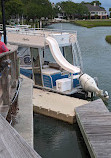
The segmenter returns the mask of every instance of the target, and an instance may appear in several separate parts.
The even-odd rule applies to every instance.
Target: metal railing
[[[60,34],[67,32],[67,33],[76,34],[77,36],[77,31],[71,30],[66,30],[58,29],[54,29],[40,28],[19,28],[19,30],[17,29],[16,31],[16,27],[14,28],[12,28],[9,30],[6,31],[9,32],[19,34],[34,35],[43,35],[44,37],[44,34],[49,33],[49,34],[58,33],[62,33]]]

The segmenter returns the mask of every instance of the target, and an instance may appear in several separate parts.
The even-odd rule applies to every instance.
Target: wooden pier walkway
[[[16,119],[15,124],[14,122],[13,126],[18,133],[24,138],[29,145],[33,148],[33,138],[34,140],[33,135],[33,109],[32,98],[33,82],[32,80],[26,77],[21,75],[21,77],[23,80],[21,83],[21,87],[19,92],[18,101],[18,108],[19,108],[18,112],[15,117]]]
[[[94,101],[83,106],[79,107],[78,107],[75,109],[77,121],[83,136],[88,149],[91,156],[91,158],[111,158],[111,114],[106,107],[102,101],[103,100],[99,100],[101,99]]]
[[[0,113],[0,158],[41,158],[25,141],[17,132],[5,119],[5,117],[4,119]]]

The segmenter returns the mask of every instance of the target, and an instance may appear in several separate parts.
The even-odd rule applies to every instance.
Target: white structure
[[[108,98],[108,94],[106,92],[104,95],[103,91],[99,90],[97,87],[96,83],[93,78],[88,75],[83,74],[83,67],[81,53],[79,45],[77,39],[77,32],[73,32],[54,30],[45,30],[29,29],[27,32],[27,30],[8,33],[8,41],[10,44],[14,44],[25,47],[29,47],[30,48],[32,64],[32,70],[30,67],[29,70],[25,68],[25,70],[22,69],[22,73],[29,76],[29,74],[33,75],[33,79],[36,87],[43,88],[56,92],[64,94],[69,95],[82,92],[81,94],[86,94],[89,92],[93,92],[95,93],[102,98]],[[28,56],[23,56],[25,63],[30,63]]]
[[[107,19],[108,15],[105,9],[100,7],[101,6],[96,5],[96,3],[94,3],[94,5],[89,4],[85,4],[85,5],[88,9],[90,13],[90,18],[93,19],[97,18],[100,19]]]

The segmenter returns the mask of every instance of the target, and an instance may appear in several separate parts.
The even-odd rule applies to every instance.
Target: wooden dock
[[[33,148],[33,138],[34,140],[33,135],[33,109],[32,98],[33,82],[32,80],[26,77],[21,75],[22,80],[23,79],[21,83],[21,87],[19,92],[18,101],[18,108],[19,108],[18,112],[15,117],[15,120],[13,126],[18,133],[24,138],[29,145]]]
[[[102,101],[103,100],[99,100],[101,99],[94,101],[87,104],[83,106],[79,107],[78,107],[75,109],[77,121],[83,136],[88,149],[91,156],[91,158],[111,158],[111,114],[106,107]]]
[[[4,119],[0,113],[0,157],[3,158],[41,158],[25,141],[11,126],[5,119],[5,117]]]
[[[74,123],[76,119],[75,118],[75,114],[74,109],[79,106],[81,106],[88,103],[88,101],[76,98],[63,95],[51,92],[48,92],[48,91],[35,88],[33,88],[33,100],[34,112],[37,113],[38,113],[55,118],[72,124]]]

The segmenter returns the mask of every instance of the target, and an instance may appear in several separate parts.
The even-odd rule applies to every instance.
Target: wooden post
[[[18,79],[20,75],[20,62],[19,57],[17,57],[16,66],[16,79]]]
[[[1,73],[1,81],[2,93],[3,105],[10,105],[10,101],[9,90],[9,84],[8,71],[8,64],[3,70]]]
[[[13,53],[13,55],[12,53],[10,57],[11,61],[11,87],[14,88],[16,87],[16,55],[15,54],[16,52]]]

